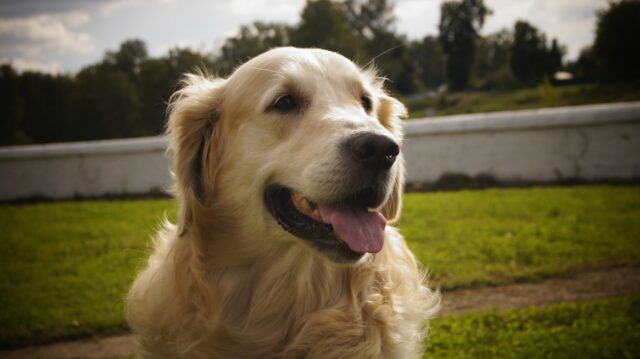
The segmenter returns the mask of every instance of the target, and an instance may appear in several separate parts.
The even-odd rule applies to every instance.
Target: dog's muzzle
[[[366,253],[376,253],[382,250],[386,220],[378,209],[388,196],[390,175],[390,170],[399,153],[399,146],[388,137],[373,133],[358,133],[346,139],[342,146],[343,157],[347,157],[348,169],[345,174],[344,184],[353,191],[343,189],[337,192],[348,193],[335,200],[318,202],[304,196],[295,190],[280,184],[271,184],[266,187],[264,193],[264,202],[269,212],[284,230],[305,241],[313,247],[336,262],[346,263],[355,262]]]

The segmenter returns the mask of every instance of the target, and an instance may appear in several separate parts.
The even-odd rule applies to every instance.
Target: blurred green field
[[[640,354],[640,296],[582,303],[567,303],[541,308],[534,308],[506,311],[494,311],[433,319],[425,358],[561,358],[638,358]]]
[[[640,186],[581,186],[407,194],[400,228],[419,259],[430,268],[432,283],[445,289],[468,286],[530,280],[591,267],[640,263]],[[66,338],[125,332],[124,297],[136,271],[142,266],[149,252],[149,238],[160,224],[165,213],[171,218],[176,208],[172,200],[133,200],[129,201],[89,201],[0,206],[0,273],[0,347],[17,346]]]
[[[613,265],[640,263],[640,187],[578,186],[574,187],[547,187],[523,189],[494,189],[490,190],[430,193],[414,193],[405,196],[403,212],[399,225],[409,245],[422,263],[430,267],[432,283],[445,289],[537,279],[580,269]]]
[[[149,239],[155,228],[159,227],[165,211],[172,214],[174,205],[170,200],[137,200],[133,201],[90,201],[0,206],[0,227],[4,229],[0,235],[0,271],[3,275],[0,281],[0,339],[0,346],[12,346],[80,336],[101,335],[127,331],[127,326],[124,320],[124,298],[136,270],[140,268],[149,252]]]
[[[547,83],[534,88],[500,90],[490,91],[471,91],[451,94],[443,93],[433,98],[421,100],[407,100],[406,102],[411,118],[421,118],[427,116],[441,116],[457,114],[502,111],[532,109],[565,106],[571,106],[600,103],[635,101],[640,100],[640,88],[626,85],[597,85],[593,84],[553,87]]]

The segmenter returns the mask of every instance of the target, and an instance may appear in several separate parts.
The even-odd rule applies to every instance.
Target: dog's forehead
[[[286,47],[284,48],[277,48],[264,53],[246,64],[250,65],[254,61],[258,66],[263,66],[275,71],[294,71],[300,69],[313,72],[325,72],[330,70],[345,73],[358,74],[358,67],[351,61],[345,57],[337,53],[321,49],[303,49]]]
[[[361,70],[351,61],[339,54],[330,51],[319,49],[302,49],[286,47],[273,49],[251,60],[240,67],[233,77],[252,78],[257,83],[272,83],[276,81],[310,85],[331,82],[334,86],[338,83],[342,83],[346,86],[352,88],[363,87],[367,81]]]

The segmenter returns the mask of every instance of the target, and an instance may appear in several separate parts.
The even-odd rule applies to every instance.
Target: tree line
[[[629,39],[640,32],[640,2],[636,0],[623,0],[610,4],[598,14],[595,45],[583,51],[577,61],[563,65],[564,48],[556,39],[548,40],[547,35],[526,21],[517,21],[512,30],[505,30],[486,36],[479,35],[485,19],[493,13],[481,0],[446,1],[442,3],[438,35],[412,41],[396,31],[393,2],[389,0],[307,0],[298,23],[294,25],[275,23],[255,22],[241,27],[236,35],[226,39],[216,54],[202,53],[190,49],[176,48],[159,58],[150,57],[145,43],[138,39],[126,40],[116,51],[108,51],[99,62],[86,66],[74,75],[55,75],[33,72],[18,73],[8,64],[0,66],[0,96],[2,117],[0,121],[0,145],[57,142],[154,135],[163,132],[166,102],[184,73],[200,68],[221,76],[227,76],[237,65],[275,46],[319,47],[339,52],[364,66],[372,61],[385,77],[391,79],[388,85],[398,95],[409,95],[446,86],[450,92],[473,88],[487,89],[538,84],[564,66],[586,80],[625,81],[638,80],[638,44]]]

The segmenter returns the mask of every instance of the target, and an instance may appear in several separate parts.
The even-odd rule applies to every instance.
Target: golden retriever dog
[[[167,128],[174,160],[175,192],[180,206],[176,225],[167,223],[155,240],[154,250],[145,269],[137,277],[128,296],[128,320],[136,338],[140,358],[410,358],[422,355],[428,319],[437,312],[440,296],[423,285],[424,275],[398,231],[386,224],[398,218],[403,188],[402,129],[400,118],[407,112],[402,104],[385,93],[381,81],[372,70],[362,70],[344,56],[320,49],[276,48],[248,61],[226,79],[202,75],[187,75],[183,87],[171,98]]]

